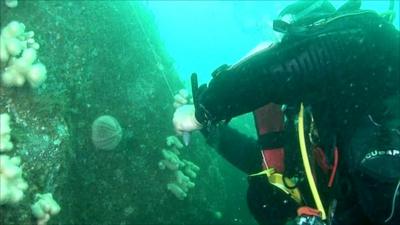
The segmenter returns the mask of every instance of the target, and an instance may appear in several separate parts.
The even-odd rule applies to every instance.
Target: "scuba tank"
[[[323,20],[329,18],[341,16],[350,13],[350,14],[361,10],[362,0],[349,0],[336,10],[333,5],[326,0],[309,1],[305,0],[300,0],[295,3],[288,6],[282,10],[278,17],[278,19],[273,21],[273,29],[276,31],[284,34],[293,32],[297,33],[306,31],[308,26],[311,26],[319,20]],[[390,23],[393,23],[396,14],[394,10],[394,6],[395,0],[389,0],[389,7],[387,11],[380,14],[384,19]]]

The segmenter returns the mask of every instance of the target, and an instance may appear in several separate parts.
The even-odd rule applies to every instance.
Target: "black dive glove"
[[[207,88],[207,84],[202,84],[201,86],[197,87],[197,75],[194,73],[191,78],[193,100],[195,108],[195,117],[198,122],[202,124],[205,128],[209,128],[214,124],[218,122],[216,118],[210,113],[207,110],[201,103],[202,95],[206,92]],[[212,77],[215,78],[221,73],[229,69],[230,65],[224,64],[220,66],[212,73]],[[225,123],[229,122],[230,119],[226,119]]]

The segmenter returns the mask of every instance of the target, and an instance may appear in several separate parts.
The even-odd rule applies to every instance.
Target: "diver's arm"
[[[374,12],[366,11],[356,14],[337,18],[326,24],[317,26],[306,31],[288,35],[279,43],[272,47],[252,55],[238,64],[220,72],[212,79],[205,91],[199,94],[198,108],[196,106],[196,120],[203,124],[225,120],[244,113],[250,112],[268,103],[287,104],[323,101],[343,95],[354,100],[360,99],[364,96],[357,96],[352,85],[364,88],[373,89],[375,85],[373,80],[377,80],[374,74],[385,73],[385,71],[379,71],[380,60],[386,60],[388,64],[394,70],[398,63],[392,63],[393,59],[398,59],[398,32],[393,25],[386,22]],[[362,88],[356,92],[363,93]]]
[[[262,169],[262,158],[260,154],[260,148],[257,143],[255,139],[248,137],[234,129],[225,124],[220,124],[210,129],[202,129],[201,131],[206,138],[207,142],[210,146],[215,148],[221,156],[222,156],[233,165],[245,173],[250,174],[258,172]]]
[[[238,64],[218,73],[211,81],[205,91],[199,94],[198,106],[196,109],[196,118],[199,122],[204,124],[210,121],[217,122],[226,119],[248,112],[252,111],[268,103],[273,102],[279,104],[297,103],[304,100],[305,93],[311,94],[312,90],[322,92],[318,96],[322,98],[329,79],[326,79],[337,65],[336,59],[342,54],[343,46],[336,44],[331,44],[333,37],[325,37],[321,38],[303,38],[299,41],[285,41],[255,54]]]

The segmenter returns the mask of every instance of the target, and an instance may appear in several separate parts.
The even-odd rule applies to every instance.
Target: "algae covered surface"
[[[0,86],[0,113],[8,113],[10,117],[11,139],[15,148],[2,154],[21,157],[22,176],[29,185],[22,200],[15,204],[0,205],[0,224],[38,224],[30,209],[37,193],[51,193],[61,208],[59,214],[52,216],[46,224],[254,224],[246,205],[246,176],[235,169],[221,158],[212,148],[208,147],[200,133],[193,133],[189,147],[178,148],[178,157],[199,167],[196,177],[191,179],[196,185],[187,192],[187,197],[181,200],[167,189],[167,184],[176,178],[174,172],[167,169],[160,169],[159,163],[163,158],[162,149],[171,149],[166,140],[175,134],[171,121],[173,113],[173,95],[184,86],[175,70],[173,60],[165,49],[152,15],[140,2],[118,1],[19,1],[17,8],[9,8],[0,2],[1,28],[13,21],[24,23],[27,30],[35,31],[35,40],[39,43],[38,58],[47,68],[47,80],[36,89],[26,85],[19,87]],[[92,142],[92,124],[95,119],[108,114],[117,120],[122,130],[121,139],[116,148],[109,150],[97,149]]]

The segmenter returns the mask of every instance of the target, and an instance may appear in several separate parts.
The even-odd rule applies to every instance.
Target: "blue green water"
[[[197,72],[199,75],[199,82],[204,83],[211,79],[210,75],[214,69],[223,64],[233,64],[254,47],[261,42],[270,40],[274,41],[276,38],[272,28],[272,20],[276,18],[280,11],[289,4],[295,1],[283,1],[149,1],[145,3],[151,10],[154,14],[158,27],[160,33],[168,52],[175,61],[175,66],[186,86],[189,87],[189,77],[192,72]],[[362,6],[363,9],[372,9],[378,12],[383,12],[387,10],[389,6],[389,1],[380,0],[382,1],[363,1]],[[394,24],[399,28],[399,1],[395,0],[395,10],[397,13]],[[331,1],[336,8],[340,7],[345,1]]]
[[[8,87],[0,81],[0,114],[9,113],[11,130],[9,138],[15,147],[1,156],[20,157],[22,173],[18,173],[29,185],[17,205],[2,205],[0,199],[0,224],[17,225],[37,224],[37,220],[32,213],[31,205],[35,203],[37,194],[52,193],[62,210],[51,218],[47,225],[62,224],[230,224],[243,225],[256,224],[246,203],[247,175],[232,165],[214,149],[208,146],[199,132],[193,132],[189,146],[177,150],[165,140],[175,134],[172,119],[173,111],[173,93],[182,87],[175,71],[188,89],[190,73],[198,72],[201,84],[209,81],[213,70],[222,64],[233,64],[261,42],[277,39],[272,29],[271,22],[285,6],[294,1],[141,1],[114,1],[41,0],[36,1],[20,0],[18,7],[10,8],[5,5],[5,0],[0,0],[0,24],[2,29],[13,21],[24,23],[27,32],[20,38],[26,39],[28,31],[33,31],[35,40],[40,45],[37,62],[45,64],[47,71],[47,80],[39,87],[34,88],[26,82],[23,87]],[[191,180],[196,184],[188,193],[186,199],[180,200],[168,188],[169,184],[177,181],[176,170],[160,169],[160,162],[166,158],[163,153],[165,149],[178,151],[180,160],[196,164],[200,169],[197,177]],[[229,125],[243,133],[255,136],[253,115],[233,118]],[[110,136],[116,137],[112,142],[102,143],[95,121],[109,114],[105,128],[113,128]],[[390,4],[388,0],[372,1],[364,0],[362,8],[385,12]],[[333,1],[334,7],[339,7],[344,1]],[[2,63],[0,73],[2,79],[6,66]],[[396,0],[395,11],[399,14],[399,0]],[[397,14],[394,24],[399,28],[399,18]],[[143,4],[151,13],[143,9]]]

